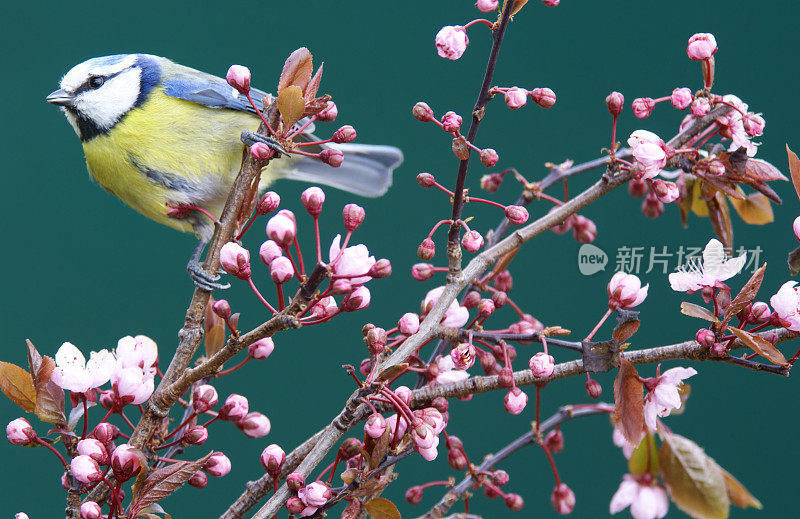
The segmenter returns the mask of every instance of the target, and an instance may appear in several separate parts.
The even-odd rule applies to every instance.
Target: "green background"
[[[329,422],[353,387],[339,365],[359,362],[365,353],[358,330],[367,321],[389,328],[405,311],[417,311],[420,298],[437,283],[418,284],[408,276],[417,245],[434,222],[449,215],[448,200],[439,192],[420,190],[413,178],[424,170],[452,188],[457,164],[448,140],[434,125],[417,123],[409,113],[414,102],[425,99],[439,115],[451,109],[468,118],[491,42],[484,26],[469,29],[471,44],[461,61],[444,61],[436,55],[432,38],[442,25],[464,23],[479,14],[467,0],[434,2],[126,3],[94,2],[19,2],[5,9],[2,36],[2,140],[4,151],[3,297],[4,360],[25,364],[24,339],[30,338],[43,354],[51,354],[67,339],[85,350],[113,347],[120,336],[143,333],[158,341],[164,368],[193,289],[183,269],[194,239],[145,220],[89,181],[79,144],[60,112],[43,101],[69,67],[90,57],[123,52],[149,52],[222,76],[232,62],[250,66],[254,85],[273,90],[286,55],[303,44],[326,66],[321,91],[333,94],[341,113],[335,125],[318,125],[321,136],[348,122],[357,128],[360,142],[393,144],[403,149],[407,161],[395,173],[393,190],[381,200],[367,200],[328,190],[323,231],[326,242],[341,229],[340,207],[353,200],[366,207],[367,220],[353,239],[393,262],[394,276],[370,283],[374,301],[368,310],[335,319],[335,323],[277,336],[275,354],[218,383],[221,399],[233,392],[247,393],[252,408],[272,418],[272,434],[260,440],[245,439],[233,426],[218,423],[206,445],[190,452],[198,457],[211,449],[223,449],[234,462],[230,476],[211,480],[205,491],[186,487],[163,504],[174,517],[216,517],[250,480],[263,474],[257,457],[264,446],[275,441],[287,450]],[[686,39],[695,32],[714,32],[718,41],[716,93],[736,93],[768,122],[758,155],[786,171],[785,142],[800,148],[797,132],[797,2],[600,2],[566,0],[555,10],[532,0],[510,27],[493,84],[553,88],[559,101],[547,112],[532,104],[513,113],[495,99],[479,132],[478,145],[497,148],[501,158],[497,168],[518,167],[530,180],[544,176],[543,162],[594,159],[609,142],[609,119],[603,99],[613,89],[627,96],[619,133],[621,141],[634,129],[647,128],[669,138],[683,115],[662,103],[648,121],[635,120],[629,108],[634,97],[668,95],[676,86],[700,87],[699,66],[685,57]],[[668,419],[668,426],[698,442],[764,502],[764,512],[733,510],[733,517],[796,517],[797,385],[789,380],[717,364],[692,365],[699,370],[685,415]],[[583,212],[600,227],[596,244],[611,254],[608,271],[586,278],[577,272],[577,245],[570,236],[547,233],[514,260],[515,287],[509,296],[547,325],[563,325],[582,338],[604,311],[606,283],[613,270],[613,251],[622,246],[703,246],[711,236],[709,221],[692,218],[688,230],[681,229],[674,205],[658,220],[643,218],[637,201],[620,190]],[[566,450],[556,457],[561,475],[577,494],[576,517],[602,517],[627,465],[612,441],[607,418],[595,417],[565,425]],[[45,449],[25,450],[5,444],[0,489],[4,517],[23,509],[33,518],[59,516],[64,508],[57,461]],[[533,408],[514,418],[503,411],[501,393],[453,403],[450,433],[460,435],[474,461],[529,429]],[[735,245],[766,248],[769,267],[761,298],[766,300],[788,277],[784,255],[797,245],[790,228],[799,206],[789,182],[774,186],[785,200],[771,227],[746,227],[736,216]],[[699,323],[679,314],[679,302],[688,296],[670,292],[665,276],[656,271],[640,276],[651,285],[633,347],[667,344],[693,337]],[[503,466],[512,475],[507,489],[525,497],[525,516],[555,516],[548,499],[554,481],[541,451],[528,448]],[[399,467],[400,479],[387,491],[408,518],[421,513],[442,494],[433,488],[417,508],[401,500],[407,486],[450,475],[444,456],[429,464],[414,456]],[[553,383],[543,394],[543,415],[550,415],[561,404],[586,402],[582,376]],[[264,319],[261,307],[239,282],[227,293],[245,328]],[[305,186],[283,182],[276,187],[301,221],[301,240],[310,246],[308,222],[297,197]],[[495,225],[501,215],[495,210],[469,205],[464,213],[481,232]],[[500,503],[476,496],[470,509],[489,518],[511,515]],[[509,179],[494,197],[501,202],[515,200],[519,188]],[[477,161],[471,165],[468,185],[477,195],[479,176],[487,172]],[[570,183],[573,194],[593,181],[600,172],[591,172]],[[255,251],[263,237],[263,220],[245,241]],[[611,375],[600,375],[605,400],[612,398]],[[21,412],[2,399],[2,416],[10,420]],[[256,283],[269,288],[264,269],[255,264]],[[496,323],[511,322],[511,309],[499,311]],[[534,218],[548,209],[539,204],[531,208]],[[642,376],[653,375],[656,366],[642,367]],[[745,281],[742,275],[730,283],[736,289]],[[559,350],[557,362],[574,358]],[[520,346],[523,362],[533,351]],[[444,233],[435,236],[442,251]],[[669,516],[682,516],[673,505]]]

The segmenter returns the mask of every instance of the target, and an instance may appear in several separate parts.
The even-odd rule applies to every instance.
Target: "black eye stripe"
[[[123,70],[113,74],[101,76],[102,75],[92,75],[75,91],[75,95],[98,88],[104,84],[104,83],[128,69]],[[92,82],[98,80],[102,81],[96,85],[92,85]]]

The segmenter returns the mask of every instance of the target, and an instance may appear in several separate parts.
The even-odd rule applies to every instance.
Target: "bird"
[[[202,208],[218,218],[240,168],[245,145],[241,138],[243,132],[253,134],[261,121],[247,98],[221,78],[154,55],[135,53],[91,58],[71,68],[60,80],[59,88],[46,97],[47,102],[60,107],[81,142],[90,176],[103,188],[146,217],[183,232],[193,232],[199,240],[186,268],[197,287],[209,290],[228,288],[228,284],[218,283],[219,274],[204,271],[199,261],[215,230],[212,221],[196,211],[183,218],[172,217],[168,212],[171,208],[189,205]],[[401,150],[392,146],[352,144],[322,144],[339,149],[345,154],[341,167],[333,168],[317,159],[293,155],[272,159],[262,173],[261,191],[276,179],[285,178],[326,185],[367,197],[380,197],[391,187],[393,171],[404,160]],[[295,140],[316,141],[313,122]],[[250,93],[259,111],[267,93],[253,88]]]

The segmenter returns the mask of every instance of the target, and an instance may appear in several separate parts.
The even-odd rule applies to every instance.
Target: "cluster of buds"
[[[482,164],[487,167],[493,167],[499,159],[497,152],[491,148],[480,149],[471,142],[467,140],[465,136],[461,134],[460,130],[463,120],[461,116],[451,110],[442,116],[441,120],[437,119],[433,111],[429,105],[423,102],[417,102],[412,109],[412,115],[418,120],[422,122],[432,122],[439,126],[444,132],[452,136],[452,151],[460,160],[468,160],[472,150],[479,154],[479,158]]]
[[[514,86],[515,87],[494,87],[489,90],[489,94],[493,96],[498,94],[502,94],[507,107],[513,110],[526,106],[528,97],[529,97],[539,106],[546,109],[552,107],[556,101],[556,96],[552,89],[548,88],[537,88],[530,90]]]

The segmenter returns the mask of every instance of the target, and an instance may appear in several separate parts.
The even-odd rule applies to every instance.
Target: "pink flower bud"
[[[705,347],[711,348],[716,342],[716,338],[714,334],[711,330],[707,329],[701,329],[697,331],[695,338],[697,342],[701,345]]]
[[[364,286],[359,286],[347,295],[342,304],[342,310],[346,312],[350,312],[363,309],[369,306],[371,297],[369,289]]]
[[[433,175],[429,173],[425,172],[418,174],[416,178],[419,185],[424,188],[433,187],[435,184],[435,179]]]
[[[384,433],[387,427],[386,422],[384,418],[381,414],[377,413],[373,413],[367,420],[365,424],[365,433],[370,437],[374,439],[380,438]]]
[[[72,459],[70,465],[70,471],[73,477],[83,484],[90,484],[101,479],[102,479],[102,472],[97,462],[89,456],[83,455],[79,455]]]
[[[637,118],[642,119],[649,117],[654,109],[655,103],[653,99],[648,97],[643,98],[638,98],[633,100],[632,107],[634,114]]]
[[[472,308],[477,307],[481,300],[480,293],[477,291],[469,291],[466,295],[462,303],[464,307],[468,308]]]
[[[622,308],[633,308],[643,302],[647,295],[649,285],[642,287],[640,279],[634,275],[619,271],[612,277],[607,286],[607,290],[609,297],[609,308],[613,309]]]
[[[250,70],[246,67],[241,65],[232,65],[229,69],[226,75],[226,82],[241,94],[245,95],[248,94],[250,90],[251,76]]]
[[[441,120],[443,130],[448,133],[458,132],[463,121],[461,116],[452,111],[447,111],[449,112],[445,113]]]
[[[689,88],[684,87],[674,89],[671,95],[671,102],[674,107],[680,110],[683,110],[691,105],[693,100],[693,94]]]
[[[115,439],[120,436],[119,428],[114,425],[107,422],[104,422],[97,425],[97,426],[92,433],[93,436],[100,441],[105,445],[109,444],[111,442]]]
[[[433,428],[428,424],[421,421],[414,427],[412,434],[412,439],[416,447],[414,448],[426,450],[435,447],[438,443],[438,438]]]
[[[90,457],[100,464],[108,464],[109,460],[108,453],[103,443],[99,440],[91,438],[85,438],[87,439],[80,440],[77,445],[77,451],[79,455],[84,455]]]
[[[280,204],[280,196],[273,191],[269,191],[262,195],[256,207],[256,213],[260,215],[265,215],[272,212],[276,210]]]
[[[597,228],[593,221],[585,217],[575,214],[577,215],[573,215],[573,236],[576,241],[580,243],[591,243],[596,239],[597,233]]]
[[[655,218],[659,217],[663,214],[664,210],[664,205],[656,196],[649,195],[644,199],[641,210],[644,215],[650,218]]]
[[[231,463],[229,458],[220,452],[214,452],[206,462],[203,469],[206,473],[214,477],[222,477],[228,474],[231,469]]]
[[[188,481],[189,485],[193,486],[193,487],[202,489],[206,487],[208,482],[207,474],[201,470],[196,472],[192,476]]]
[[[421,486],[411,486],[405,493],[405,497],[406,501],[410,504],[415,505],[420,503],[423,496],[423,490]],[[479,0],[478,4],[482,1]],[[495,4],[497,3],[495,0]]]
[[[504,98],[505,102],[510,109],[517,109],[523,106],[527,103],[527,97],[528,93],[527,90],[516,87],[512,87],[504,93]]]
[[[251,145],[249,150],[251,155],[256,159],[260,161],[265,161],[269,159],[274,155],[274,151],[268,146],[264,143],[260,142],[257,142]]]
[[[508,295],[504,292],[496,292],[492,294],[491,300],[492,300],[495,308],[500,308],[504,306],[508,300]]]
[[[465,137],[461,135],[459,135],[452,140],[452,151],[459,159],[464,160],[468,160],[470,155],[470,148]]]
[[[284,450],[276,444],[271,444],[264,449],[261,454],[260,459],[262,466],[265,468],[266,472],[274,478],[280,474],[283,463],[284,464],[286,457]],[[300,473],[292,473],[296,475]]]
[[[556,100],[556,96],[553,90],[549,88],[536,88],[528,92],[529,94],[534,101],[541,107],[546,109],[551,107],[555,104]]]
[[[333,293],[339,295],[343,294],[347,294],[353,289],[352,284],[349,279],[342,278],[334,281],[331,285],[331,289]]]
[[[762,324],[769,321],[771,317],[771,312],[769,307],[766,303],[762,302],[756,302],[752,304],[750,312],[748,318],[748,322],[755,324]]]
[[[315,319],[319,319],[329,317],[337,313],[338,307],[334,298],[330,296],[326,296],[314,305],[311,310],[311,314]]]
[[[482,299],[478,306],[478,310],[479,314],[482,318],[486,318],[493,314],[495,309],[494,302],[490,299]]]
[[[629,181],[628,186],[628,191],[630,195],[639,198],[643,197],[648,194],[649,190],[648,185],[645,179],[639,178],[634,178]]]
[[[472,343],[458,343],[450,352],[450,356],[453,362],[455,369],[460,370],[466,370],[474,365],[476,356],[476,349]]]
[[[222,248],[220,252],[220,262],[222,267],[230,274],[235,276],[240,279],[245,280],[249,279],[251,275],[251,270],[249,262],[250,256],[249,251],[234,242],[227,242]]]
[[[200,425],[196,425],[191,427],[185,431],[182,437],[182,441],[190,445],[202,445],[208,438],[208,430],[204,426]]]
[[[663,203],[670,203],[679,199],[680,197],[680,192],[678,187],[675,183],[658,179],[653,182],[653,190],[657,198]]]
[[[378,355],[384,351],[387,340],[387,335],[385,329],[378,327],[372,327],[366,334],[364,339],[372,355]]]
[[[493,174],[483,175],[480,180],[480,184],[482,189],[490,193],[496,192],[499,188],[503,180],[503,176],[497,173],[491,173]]]
[[[365,210],[356,204],[351,203],[344,206],[342,214],[345,228],[348,231],[354,231],[358,228],[365,218]]]
[[[414,313],[405,313],[398,322],[398,328],[401,334],[406,335],[412,335],[418,332],[420,324],[419,316]]]
[[[195,388],[192,394],[192,403],[194,411],[198,414],[201,414],[216,406],[218,402],[218,395],[216,390],[212,385],[204,384]]]
[[[427,103],[421,102],[417,102],[414,106],[412,110],[412,115],[420,121],[425,122],[429,122],[434,120],[435,116],[433,111]]]
[[[338,143],[348,143],[354,141],[356,137],[356,131],[351,125],[346,125],[338,129],[332,136],[333,142]]]
[[[228,319],[232,316],[232,311],[230,305],[227,300],[222,299],[220,300],[216,300],[212,305],[212,310],[215,314],[223,319]]]
[[[411,273],[413,278],[418,281],[424,281],[432,277],[435,271],[433,265],[426,263],[418,263],[412,266],[412,271]]]
[[[249,409],[249,404],[247,398],[241,395],[235,394],[231,394],[226,400],[224,404],[220,409],[219,414],[219,418],[225,421],[238,422],[244,418],[247,414]]]
[[[492,167],[496,164],[499,159],[497,152],[491,148],[485,148],[480,151],[479,158],[482,164],[486,167]]]
[[[300,514],[306,511],[307,507],[299,497],[293,496],[288,499],[285,504],[286,509],[288,510],[290,514]],[[308,508],[310,515],[316,512],[316,508]]]
[[[315,481],[298,490],[298,496],[307,507],[321,507],[332,497],[332,493],[329,487],[321,481]]]
[[[593,379],[589,379],[585,384],[586,393],[590,398],[597,399],[602,395],[602,387],[599,382]]]
[[[614,91],[607,96],[605,100],[607,105],[608,110],[610,114],[615,116],[620,114],[624,107],[624,97],[621,93]]]
[[[289,474],[286,479],[287,486],[291,491],[296,492],[305,485],[305,478],[302,473],[296,471]]]
[[[494,283],[494,287],[501,291],[508,293],[512,290],[513,286],[513,278],[508,270],[502,270],[495,278]]]
[[[101,519],[102,511],[100,506],[97,502],[93,501],[87,501],[82,503],[79,510],[81,519]]]
[[[6,431],[8,440],[11,444],[23,446],[28,444],[34,440],[37,436],[29,422],[24,418],[18,418],[8,423]]]
[[[301,197],[301,201],[308,213],[312,216],[317,216],[321,213],[323,204],[325,200],[325,194],[321,188],[313,186],[303,191]]]
[[[562,451],[564,447],[564,437],[560,429],[554,429],[547,434],[545,438],[545,444],[551,454],[556,454]]]
[[[448,464],[453,470],[460,471],[465,469],[468,463],[468,461],[462,450],[458,449],[449,449],[447,458]]]
[[[278,284],[282,284],[290,280],[294,274],[294,268],[291,262],[288,258],[281,256],[273,260],[270,265],[270,274],[272,281]]]
[[[317,120],[324,122],[333,122],[336,118],[338,114],[338,109],[336,105],[333,101],[328,101],[327,107],[317,114]]]
[[[397,397],[405,403],[405,404],[410,405],[413,395],[411,390],[406,386],[399,386],[393,391]]]
[[[560,1],[561,0],[543,0],[544,5],[550,7],[554,7],[559,5]]]
[[[521,225],[528,221],[529,215],[527,209],[521,206],[512,205],[505,208],[505,214],[508,219],[512,224],[517,225]]]
[[[446,59],[455,60],[459,59],[465,51],[469,43],[465,28],[462,26],[444,26],[437,34],[435,38],[435,43],[437,50],[439,56]]]
[[[693,116],[699,118],[704,116],[708,114],[710,110],[710,104],[707,98],[696,98],[691,105],[691,112]]]
[[[501,387],[508,388],[512,387],[513,383],[513,370],[509,367],[503,367],[498,375],[498,383]]]
[[[765,120],[760,115],[752,113],[747,113],[743,118],[743,124],[744,128],[748,135],[752,137],[757,137],[762,135],[765,127]]]
[[[425,260],[429,260],[433,258],[435,254],[435,244],[432,239],[428,237],[423,240],[418,247],[417,256],[421,259]]]
[[[687,54],[690,59],[697,61],[702,61],[711,57],[717,50],[717,44],[713,34],[707,33],[696,33],[688,41],[687,50]]]
[[[272,240],[268,240],[261,244],[259,251],[259,255],[263,263],[268,266],[271,264],[274,259],[282,256],[282,250],[280,246]]]
[[[551,495],[551,502],[557,513],[564,515],[571,513],[573,510],[576,502],[574,493],[565,483],[561,483],[555,487]]]
[[[319,156],[320,160],[325,163],[333,167],[340,167],[344,160],[343,152],[341,150],[330,148],[320,151]]]
[[[265,337],[253,343],[248,346],[248,352],[249,356],[255,359],[265,359],[274,351],[274,340],[270,337]]]
[[[391,263],[388,259],[383,258],[376,261],[372,266],[368,272],[368,276],[369,276],[375,279],[380,279],[385,278],[390,276],[392,272],[392,268]]]
[[[141,471],[143,464],[143,455],[135,448],[127,444],[124,444],[117,447],[113,452],[111,458],[111,468],[117,481],[123,482],[136,476]]]
[[[294,215],[291,211],[285,209],[280,211],[269,220],[266,227],[266,232],[267,236],[281,247],[285,249],[291,245],[296,237],[297,232],[296,221]]]
[[[552,376],[554,372],[554,358],[550,355],[543,352],[539,352],[530,358],[529,365],[534,377],[539,378],[544,378]]]
[[[519,415],[525,409],[528,399],[527,394],[517,387],[512,387],[504,397],[504,404],[506,411],[513,415]]]

